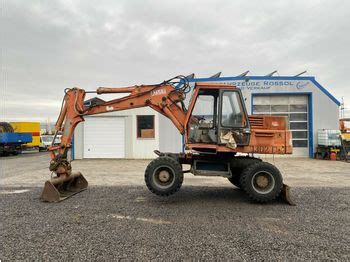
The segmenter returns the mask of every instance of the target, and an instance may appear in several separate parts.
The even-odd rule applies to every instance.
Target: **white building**
[[[236,86],[241,89],[246,103],[248,114],[271,114],[288,116],[293,138],[293,156],[306,156],[313,157],[314,151],[317,144],[317,129],[338,129],[339,111],[340,102],[333,96],[312,77],[260,76],[248,76],[246,77],[223,77],[190,79],[191,82],[208,82],[225,83]],[[90,158],[155,158],[153,150],[157,149],[161,151],[174,152],[182,152],[182,137],[168,119],[149,108],[140,108],[86,117],[84,122],[78,125],[75,132],[74,139],[73,154],[75,159]]]

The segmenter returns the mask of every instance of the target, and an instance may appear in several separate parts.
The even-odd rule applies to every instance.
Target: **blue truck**
[[[32,134],[30,133],[11,133],[13,132],[7,133],[1,133],[0,131],[0,155],[7,155],[12,154],[16,155],[21,152],[21,145],[27,143],[32,142]]]

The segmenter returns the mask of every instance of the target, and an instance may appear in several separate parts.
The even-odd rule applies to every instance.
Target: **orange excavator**
[[[248,115],[240,89],[231,85],[215,83],[202,83],[190,84],[187,78],[183,76],[178,76],[159,84],[112,88],[101,87],[94,91],[88,91],[78,88],[66,89],[61,110],[55,127],[56,135],[61,134],[61,141],[59,145],[50,147],[51,160],[49,169],[54,174],[52,178],[46,182],[41,196],[42,200],[50,202],[58,202],[87,188],[88,183],[81,173],[72,172],[71,164],[68,158],[68,153],[72,145],[72,137],[76,126],[84,120],[84,116],[143,107],[149,107],[170,119],[178,130],[184,137],[184,152],[176,153],[153,151],[159,156],[149,163],[145,171],[145,183],[150,191],[160,196],[168,196],[178,191],[182,185],[184,173],[191,173],[196,176],[218,176],[225,177],[233,184],[244,191],[255,202],[263,203],[271,201],[279,197],[286,200],[289,204],[293,204],[289,194],[289,187],[283,184],[283,179],[279,170],[273,165],[253,156],[256,154],[292,154],[291,133],[288,129],[287,118],[280,116],[258,115]],[[97,100],[89,106],[84,105],[84,100],[86,93],[108,94],[127,93],[124,97],[119,98],[109,101]],[[189,170],[183,170],[183,164],[191,165]]]

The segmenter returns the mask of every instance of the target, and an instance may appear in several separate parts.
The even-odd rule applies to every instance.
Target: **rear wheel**
[[[280,194],[283,184],[282,176],[277,168],[273,165],[269,163],[265,162],[259,162],[245,168],[242,173],[240,179],[240,183],[242,188],[248,195],[251,199],[257,202],[263,203],[268,202],[273,200]]]
[[[249,166],[253,165],[253,164],[262,162],[262,160],[260,159],[255,158],[246,156],[237,156],[239,157],[234,157],[230,162],[230,168],[233,175],[231,178],[228,178],[229,181],[235,186],[239,188],[241,188],[240,177],[243,170]]]
[[[182,166],[173,158],[165,156],[162,156],[150,162],[146,169],[145,174],[145,181],[148,188],[152,193],[162,196],[168,196],[175,193],[180,189],[183,182],[183,177]]]

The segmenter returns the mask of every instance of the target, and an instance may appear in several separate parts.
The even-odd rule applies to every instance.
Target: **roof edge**
[[[337,99],[327,90],[319,83],[316,81],[315,77],[311,76],[302,76],[304,77],[298,76],[242,76],[231,76],[233,77],[229,77],[207,78],[197,78],[189,79],[189,82],[207,82],[220,81],[241,80],[251,79],[254,80],[262,80],[266,79],[271,80],[308,80],[312,82],[315,86],[331,99],[333,102],[339,106],[341,105],[340,101]]]
[[[339,106],[341,105],[341,102],[337,99],[327,90],[319,83],[315,80],[315,78],[311,81],[324,93],[335,103]]]

